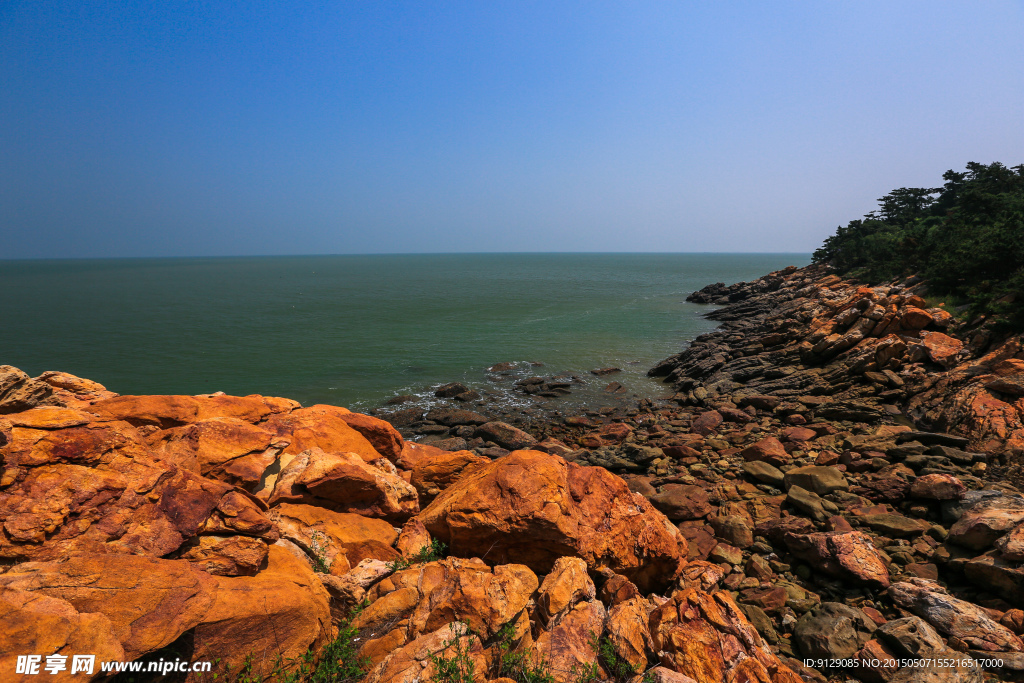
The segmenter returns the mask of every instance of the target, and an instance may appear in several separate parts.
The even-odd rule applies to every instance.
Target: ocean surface
[[[306,405],[324,403],[369,409],[398,394],[428,395],[436,385],[457,380],[498,397],[516,376],[574,373],[584,381],[568,400],[598,404],[609,395],[602,389],[615,380],[637,395],[655,397],[669,394],[662,384],[645,376],[646,370],[716,324],[701,317],[710,308],[684,302],[686,294],[709,283],[748,280],[789,265],[807,265],[810,254],[461,254],[18,261],[0,261],[0,363],[17,366],[34,376],[46,370],[61,370],[94,380],[119,393],[255,393],[291,397]],[[485,368],[499,362],[517,362],[513,378],[498,379]],[[624,372],[597,378],[589,370],[613,366]]]

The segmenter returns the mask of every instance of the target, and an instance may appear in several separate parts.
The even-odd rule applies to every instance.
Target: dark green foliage
[[[992,313],[1017,328],[1024,328],[1024,232],[1024,164],[1009,168],[997,162],[989,165],[970,162],[965,172],[948,171],[942,176],[946,183],[940,188],[899,188],[879,200],[879,209],[838,229],[813,255],[814,262],[830,262],[840,273],[853,275],[875,282],[917,273],[926,278],[934,294],[953,296],[970,302],[977,312]]]

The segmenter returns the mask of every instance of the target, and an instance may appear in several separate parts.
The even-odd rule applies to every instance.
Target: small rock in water
[[[597,376],[604,376],[616,373],[621,372],[621,368],[611,367],[602,368],[591,370],[591,373]]]

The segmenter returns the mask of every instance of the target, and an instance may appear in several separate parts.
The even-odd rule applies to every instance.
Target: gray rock
[[[785,476],[780,469],[760,460],[756,460],[748,463],[742,463],[739,467],[746,473],[758,480],[778,488],[782,487]]]
[[[889,595],[898,606],[920,616],[941,633],[958,639],[971,648],[994,652],[1024,652],[1024,642],[1007,628],[996,622],[979,606],[952,596],[936,582],[926,579],[914,578],[892,584],[888,590]]]
[[[922,660],[942,658],[955,663],[953,667],[921,666],[900,668],[888,683],[980,683],[984,680],[980,666],[972,666],[964,655],[945,645],[937,632],[926,622],[918,617],[907,617],[889,621],[878,628],[875,633],[875,637],[889,648],[895,657],[903,659]]]
[[[826,495],[838,490],[849,490],[849,485],[843,473],[835,467],[811,465],[792,469],[785,473],[784,480],[784,485],[787,490],[794,485],[820,495]]]
[[[842,659],[851,657],[868,642],[877,625],[859,609],[837,602],[825,602],[806,613],[797,621],[794,631],[794,638],[804,658],[835,658]]]
[[[823,506],[824,500],[814,493],[796,485],[792,485],[787,493],[786,502],[793,507],[819,521],[823,521],[827,519],[828,515]]]
[[[710,526],[714,529],[716,537],[738,548],[747,548],[753,545],[753,531],[745,518],[733,515],[714,517],[710,519]]]
[[[492,442],[511,451],[531,448],[538,443],[537,439],[526,432],[504,422],[494,421],[479,426],[476,431],[476,436]]]

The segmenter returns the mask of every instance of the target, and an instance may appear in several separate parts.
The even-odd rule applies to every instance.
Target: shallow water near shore
[[[609,381],[621,382],[631,394],[655,397],[669,393],[660,383],[645,377],[646,370],[716,324],[701,317],[710,308],[684,302],[687,294],[709,283],[750,280],[788,265],[806,266],[810,254],[443,254],[36,261],[0,261],[4,316],[0,328],[0,363],[17,366],[34,376],[45,370],[61,370],[98,381],[117,393],[256,393],[292,397],[305,405],[325,403],[368,409],[397,394],[423,394],[442,382],[461,381],[480,390],[500,392],[512,382],[495,378],[485,368],[499,362],[518,362],[517,375],[574,373],[584,381],[566,401],[600,402]],[[597,378],[588,371],[613,365],[623,372]]]

